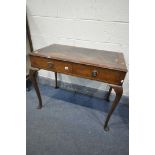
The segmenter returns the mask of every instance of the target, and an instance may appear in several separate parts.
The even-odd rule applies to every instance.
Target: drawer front
[[[122,80],[124,80],[124,79],[122,76],[123,79],[121,79],[121,76],[122,72],[114,70],[106,69],[100,69],[99,74],[99,80],[103,80],[105,82],[113,84],[120,85],[122,84]]]
[[[51,59],[47,58],[40,57],[36,56],[30,56],[31,64],[32,67],[37,67],[35,68],[43,69],[47,70],[52,71],[60,72],[68,74],[72,72],[72,64],[68,62],[56,60]]]
[[[30,55],[31,66],[34,67],[41,69],[49,70],[53,70],[54,68],[54,60],[53,60],[46,58],[36,56],[32,56]]]
[[[73,69],[72,73],[75,75],[83,77],[94,80],[101,81],[108,83],[114,84],[121,85],[121,81],[124,80],[125,74],[124,74],[119,71],[112,70],[108,69],[90,66],[77,64],[73,64]]]

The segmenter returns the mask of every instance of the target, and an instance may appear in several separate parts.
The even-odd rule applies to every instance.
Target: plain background
[[[26,14],[26,2],[19,0],[15,0],[13,1],[5,1],[1,2],[0,9],[1,29],[0,27],[1,48],[0,65],[1,69],[0,82],[1,80],[0,91],[0,120],[1,124],[0,131],[0,139],[1,145],[0,154],[7,155],[14,154],[19,155],[26,154],[26,89],[25,83],[26,79],[25,75],[26,67],[26,62],[25,58],[26,50],[26,22],[25,18]],[[154,117],[155,119],[154,111],[155,107],[154,100],[154,81],[155,77],[154,73],[155,59],[154,53],[155,49],[154,42],[155,30],[154,13],[155,15],[154,6],[154,1],[130,0],[130,35],[129,40],[130,46],[130,53],[129,62],[130,66],[129,70],[130,74],[129,77],[130,83],[129,87],[130,105],[130,155],[144,154],[155,155],[154,142],[155,134]]]

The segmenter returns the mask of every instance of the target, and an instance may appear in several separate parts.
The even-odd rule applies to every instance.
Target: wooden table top
[[[101,50],[92,49],[77,47],[64,45],[52,44],[54,45],[47,46],[38,50],[37,50],[30,54],[33,55],[49,58],[72,62],[77,63],[89,65],[106,68],[122,71],[127,72],[127,69],[124,58],[123,53],[114,52]]]

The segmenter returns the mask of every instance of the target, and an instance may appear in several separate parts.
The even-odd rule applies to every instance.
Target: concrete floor
[[[108,110],[111,106],[111,102],[107,102],[103,100],[88,96],[60,89],[54,89],[53,87],[45,85],[40,85],[41,95],[42,93],[43,107],[41,110],[36,109],[38,101],[34,89],[28,92],[27,93],[27,155],[129,155],[129,127],[128,122],[129,111],[129,106],[126,100],[121,100],[120,104],[114,113],[109,123],[110,129],[109,133],[103,130],[103,123],[107,114]]]

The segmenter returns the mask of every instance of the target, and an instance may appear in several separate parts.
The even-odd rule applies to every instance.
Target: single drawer
[[[103,68],[105,69],[101,68],[100,67],[99,72],[98,79],[105,82],[112,84],[121,85],[123,81],[121,80],[124,80],[125,76],[125,74],[123,74],[123,72],[115,70],[109,69]]]
[[[36,56],[34,56],[30,55],[31,65],[33,67],[40,68],[38,69],[52,70],[54,69],[54,60],[47,58]]]
[[[94,80],[101,81],[108,83],[114,84],[121,85],[122,81],[123,79],[124,81],[125,73],[119,71],[103,68],[97,67],[86,65],[77,64],[73,64],[73,70],[72,72],[74,75],[86,78]]]
[[[30,55],[31,65],[33,67],[40,68],[38,69],[43,69],[51,71],[54,71],[67,74],[72,73],[72,63],[67,62],[58,60],[50,59],[52,58],[47,58],[36,56],[34,56]]]

